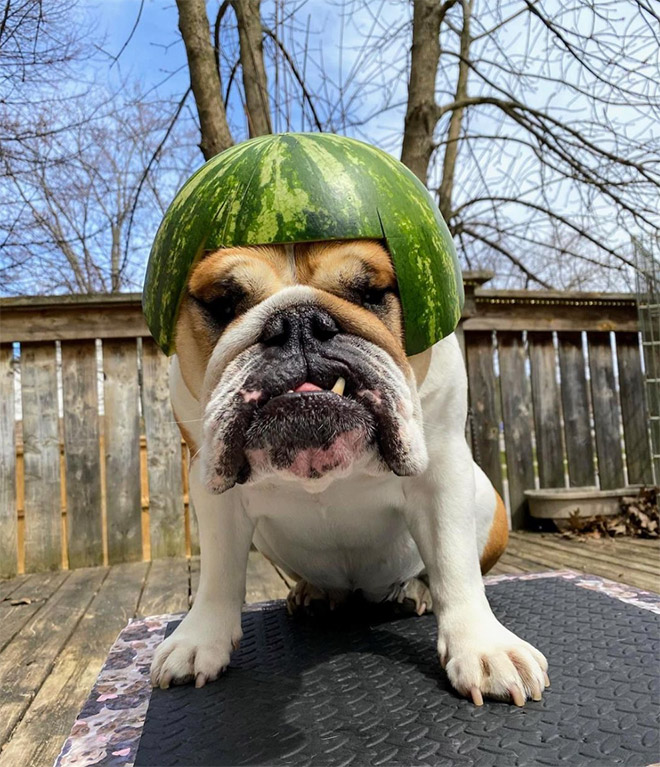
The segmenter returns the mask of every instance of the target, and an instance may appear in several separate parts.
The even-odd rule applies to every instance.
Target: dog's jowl
[[[506,512],[491,483],[473,460],[465,439],[467,381],[459,344],[451,333],[419,355],[407,356],[404,336],[405,318],[393,263],[384,241],[366,239],[305,244],[226,248],[207,252],[191,270],[177,320],[170,379],[173,409],[191,453],[190,487],[199,526],[202,576],[194,606],[175,632],[159,646],[152,668],[153,683],[162,687],[192,680],[198,687],[220,676],[240,638],[247,562],[251,542],[296,583],[288,604],[292,609],[309,597],[338,603],[356,589],[375,602],[410,597],[419,613],[432,609],[437,618],[439,659],[456,689],[480,705],[484,695],[523,704],[527,698],[539,699],[547,681],[545,656],[496,621],[486,599],[480,574],[495,563],[507,542]]]

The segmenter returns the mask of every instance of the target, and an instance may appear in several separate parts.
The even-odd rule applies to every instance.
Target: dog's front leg
[[[201,553],[201,567],[199,587],[193,606],[175,632],[160,645],[155,655],[151,671],[152,684],[162,687],[194,680],[197,688],[215,679],[228,664],[231,651],[237,647],[242,635],[241,626],[241,610],[244,599],[247,563],[254,526],[237,501],[235,493],[230,491],[221,496],[209,494],[203,485],[200,476],[201,461],[193,462],[190,473],[190,493],[194,504],[198,522]]]
[[[483,701],[483,695],[510,700],[521,706],[527,698],[539,699],[547,681],[547,663],[543,654],[504,627],[494,616],[487,601],[480,571],[475,525],[473,460],[462,434],[448,437],[443,443],[443,449],[430,457],[430,467],[423,476],[411,481],[407,516],[408,525],[427,570],[434,609],[438,622],[438,653],[451,683],[458,692],[471,698],[479,706]]]

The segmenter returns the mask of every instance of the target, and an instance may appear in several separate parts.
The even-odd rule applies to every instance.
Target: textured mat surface
[[[478,709],[453,693],[436,659],[434,617],[391,619],[375,616],[347,621],[289,618],[281,606],[244,614],[244,639],[225,676],[199,691],[187,686],[152,693],[135,765],[281,765],[337,767],[344,765],[419,765],[487,767],[530,767],[556,765],[607,767],[618,765],[641,767],[660,760],[658,713],[660,693],[659,615],[557,578],[501,582],[487,589],[495,613],[507,626],[541,649],[549,659],[552,684],[541,702],[530,702],[522,709],[492,701]]]

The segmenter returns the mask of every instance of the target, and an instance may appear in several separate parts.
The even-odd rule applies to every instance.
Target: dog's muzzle
[[[416,473],[426,459],[425,449],[420,452],[421,431],[411,439],[410,428],[415,408],[406,378],[385,350],[356,335],[344,333],[330,313],[321,306],[307,303],[276,309],[264,320],[258,340],[229,362],[207,404],[204,443],[207,484],[213,492],[222,492],[233,485],[277,473],[287,479],[314,480],[348,474],[359,459],[368,456],[379,471],[392,470],[399,474]]]

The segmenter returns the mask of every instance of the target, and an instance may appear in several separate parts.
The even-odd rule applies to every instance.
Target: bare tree
[[[3,184],[0,199],[8,223],[2,244],[3,258],[0,273],[12,293],[56,292],[89,293],[140,289],[143,263],[155,228],[175,190],[189,173],[194,145],[180,129],[177,138],[180,151],[173,157],[159,154],[159,147],[169,126],[169,104],[147,103],[137,92],[120,102],[116,96],[110,101],[113,109],[90,123],[84,120],[84,111],[67,131],[34,136],[23,141],[23,153],[20,160],[3,158]],[[48,124],[48,115],[42,115],[41,123]]]
[[[89,92],[87,85],[76,80],[72,75],[71,64],[89,59],[90,47],[86,38],[87,30],[80,25],[71,25],[71,16],[77,8],[76,0],[5,0],[0,1],[0,142],[0,155],[4,163],[23,160],[31,155],[31,150],[23,143],[39,136],[52,135],[67,130],[69,123],[69,104],[82,102]]]
[[[70,24],[71,14],[76,4],[74,0],[5,0],[0,5],[0,81],[5,99],[11,96],[11,92],[30,83],[43,83],[45,78],[56,79],[70,62],[88,54],[85,44],[85,31]]]
[[[441,53],[440,44],[440,28],[448,11],[458,0],[448,0],[444,3],[439,3],[435,0],[420,0],[414,4],[412,28],[412,45],[408,94],[408,100],[403,137],[402,160],[426,185],[431,157],[435,149],[434,134],[438,119],[436,97],[436,87],[437,73]]]
[[[409,6],[362,0],[327,0],[341,29],[338,72],[327,67],[323,30],[304,25],[304,4],[272,2],[267,20],[258,0],[228,0],[219,4],[213,44],[208,30],[202,33],[209,63],[213,46],[219,73],[224,66],[226,84],[217,111],[231,112],[229,94],[241,69],[244,87],[238,94],[248,128],[231,128],[236,138],[262,133],[291,126],[291,104],[299,99],[296,115],[305,114],[309,128],[351,133],[401,150],[401,158],[437,196],[438,205],[449,225],[466,267],[494,266],[502,282],[515,285],[566,286],[591,280],[594,287],[621,286],[631,261],[629,233],[647,233],[659,227],[656,200],[660,185],[660,142],[653,130],[660,102],[660,74],[657,61],[658,13],[644,0],[605,0],[595,5],[585,0],[556,0],[543,6],[535,0],[512,0],[506,4],[490,4],[477,0],[412,0]],[[343,48],[344,30],[356,24],[361,19],[353,48]],[[405,107],[403,131],[397,121],[403,96]],[[286,36],[284,20],[298,34]],[[236,27],[226,26],[232,9]],[[267,72],[274,87],[268,92]]]
[[[76,0],[53,0],[49,5],[37,0],[6,0],[0,31],[0,85],[4,99],[0,104],[0,202],[4,214],[0,223],[0,275],[5,293],[80,292],[113,292],[140,287],[145,258],[159,220],[175,190],[195,165],[191,152],[191,122],[186,103],[192,91],[195,101],[201,150],[207,160],[233,143],[226,104],[231,107],[237,136],[258,135],[271,130],[271,96],[268,91],[260,1],[236,0],[219,3],[212,36],[204,0],[179,0],[179,26],[189,66],[191,87],[177,99],[160,102],[131,91],[126,83],[106,93],[77,80],[77,66],[89,53],[84,36],[70,24]],[[285,79],[296,75],[302,88],[302,80],[294,59],[279,36],[283,30],[276,22],[266,38],[276,51],[287,56]],[[314,109],[310,94],[306,90],[305,110]],[[280,109],[280,95],[274,94],[273,103]]]
[[[660,112],[660,74],[657,58],[659,16],[652,4],[640,1],[590,3],[585,0],[560,0],[542,5],[534,0],[478,6],[474,0],[414,0],[408,100],[401,160],[436,191],[440,208],[461,248],[467,266],[506,259],[525,282],[546,286],[577,278],[578,264],[617,270],[631,266],[629,232],[650,232],[658,228],[657,196],[660,189],[660,142],[651,127]]]
[[[190,172],[194,150],[186,126],[175,125],[188,94],[183,96],[178,106],[149,97],[121,82],[114,90],[99,88],[83,72],[93,55],[92,34],[81,25],[77,0],[5,0],[0,17],[0,208],[0,282],[3,293],[86,292],[109,292],[140,288],[143,266],[156,226],[175,189]],[[164,153],[166,139],[177,142],[177,152]],[[95,34],[94,43],[98,49],[102,41]]]

